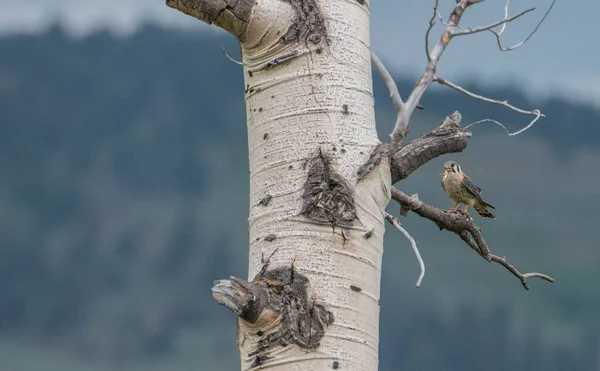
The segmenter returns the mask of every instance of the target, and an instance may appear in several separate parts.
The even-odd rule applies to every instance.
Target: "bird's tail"
[[[495,208],[487,203],[483,204],[479,203],[478,204],[473,206],[473,207],[477,212],[479,215],[485,218],[495,219],[496,217],[489,211],[487,207]]]

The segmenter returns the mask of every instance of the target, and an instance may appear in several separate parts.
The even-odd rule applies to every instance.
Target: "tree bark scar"
[[[365,164],[361,165],[357,171],[357,180],[359,181],[367,175],[377,166],[381,163],[382,159],[387,159],[389,156],[389,152],[387,146],[383,143],[379,143],[372,151],[369,158]]]
[[[303,187],[304,191],[302,196],[303,200],[303,205],[301,213],[313,222],[319,224],[343,227],[349,227],[357,217],[352,190],[342,176],[338,174],[331,168],[328,157],[319,150],[319,153],[309,161],[309,169],[306,181]]]
[[[351,290],[352,290],[356,292],[360,292],[363,290],[359,287],[354,285],[350,285]]]
[[[259,205],[264,206],[268,206],[271,200],[272,200],[272,196],[267,194],[266,196],[259,201]]]
[[[297,43],[301,43],[305,44],[309,42],[314,44],[318,44],[322,41],[328,42],[328,39],[324,16],[319,8],[316,0],[281,0],[290,4],[295,12],[295,17],[287,31],[280,39],[286,44]]]
[[[295,271],[293,267],[280,267],[270,270],[265,269],[269,261],[251,282],[233,277],[228,280],[216,281],[213,290],[213,295],[219,304],[226,306],[236,313],[251,329],[244,330],[244,326],[239,327],[238,331],[249,331],[252,336],[256,336],[260,338],[256,343],[256,349],[247,355],[254,358],[252,368],[262,365],[270,359],[267,352],[277,346],[283,347],[292,344],[306,350],[314,350],[318,347],[327,327],[331,325],[334,321],[333,313],[320,304],[316,304],[308,295],[309,281],[307,277]]]

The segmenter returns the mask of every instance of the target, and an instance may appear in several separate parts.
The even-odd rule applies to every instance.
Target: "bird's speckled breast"
[[[461,175],[454,173],[446,173],[443,178],[442,181],[448,194],[453,201],[467,205],[472,205],[474,199],[465,188],[462,184],[462,179]]]

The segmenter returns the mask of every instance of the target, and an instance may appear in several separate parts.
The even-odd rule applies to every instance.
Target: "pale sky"
[[[516,84],[532,94],[543,96],[552,95],[570,96],[574,100],[584,100],[600,106],[600,49],[596,46],[600,37],[600,30],[595,26],[600,10],[600,0],[557,0],[552,12],[531,40],[519,49],[509,52],[499,52],[493,34],[487,33],[454,39],[442,59],[438,71],[441,76],[458,82],[470,79],[492,83]],[[100,1],[80,0],[0,0],[0,34],[43,30],[52,20],[61,19],[70,31],[79,35],[84,35],[95,29],[107,27],[119,34],[126,34],[135,30],[142,22],[150,20],[167,26],[194,29],[215,34],[222,31],[204,24],[167,7],[164,0],[104,0]],[[416,74],[422,71],[425,60],[423,39],[435,0],[374,0],[371,5],[372,11],[371,30],[373,47],[392,71]],[[510,24],[504,34],[506,44],[514,44],[527,36],[541,18],[552,0],[512,0],[510,15],[530,7],[537,7],[536,11]],[[503,17],[505,0],[488,0],[469,9],[463,20],[463,25],[472,27],[490,23]],[[440,13],[447,18],[455,0],[440,0]],[[432,31],[431,45],[435,43],[440,33],[440,27]]]

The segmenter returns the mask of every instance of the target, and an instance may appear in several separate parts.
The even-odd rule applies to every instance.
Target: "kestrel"
[[[444,171],[441,186],[455,204],[448,210],[455,210],[459,204],[464,204],[465,208],[461,210],[468,215],[467,208],[471,205],[481,217],[495,219],[495,216],[487,208],[495,209],[495,207],[484,201],[481,197],[482,190],[463,172],[460,165],[454,161],[449,161],[444,164]]]

